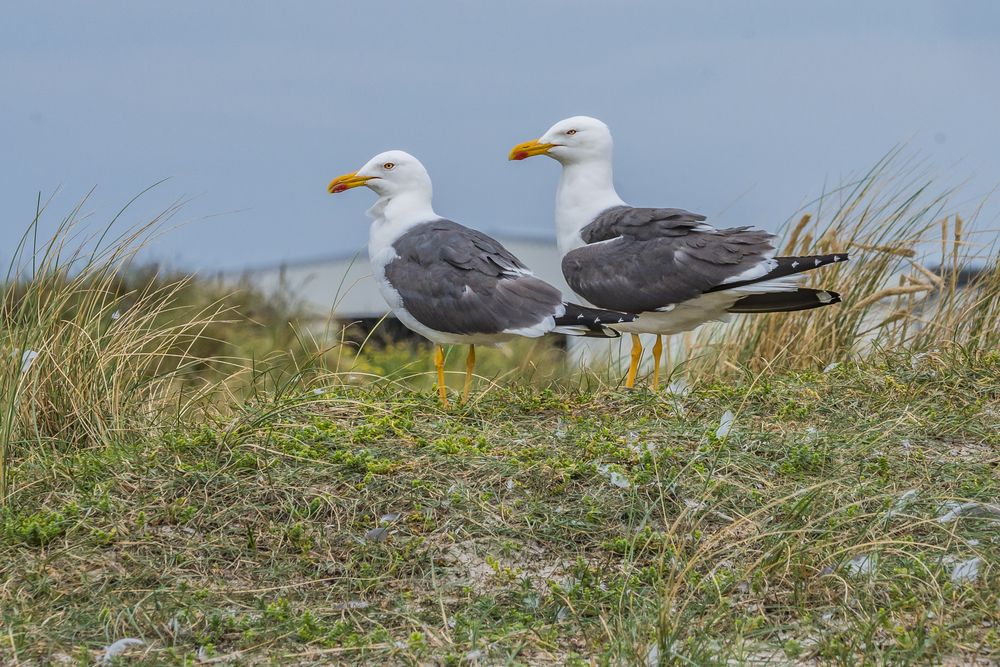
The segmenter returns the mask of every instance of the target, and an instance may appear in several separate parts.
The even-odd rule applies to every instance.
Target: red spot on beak
[[[348,189],[346,185],[342,184],[338,184],[329,192],[334,193],[338,193],[346,191]]]
[[[520,151],[515,154],[514,159],[515,160],[522,160],[527,158],[528,154],[524,151]]]

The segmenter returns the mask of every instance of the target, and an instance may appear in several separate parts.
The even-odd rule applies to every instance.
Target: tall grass
[[[920,354],[958,345],[974,356],[1000,349],[1000,271],[997,260],[997,229],[979,229],[972,233],[961,215],[949,209],[950,191],[938,192],[920,164],[906,159],[898,149],[889,153],[861,178],[819,198],[802,216],[791,219],[779,235],[785,239],[780,255],[849,252],[852,261],[805,274],[805,285],[836,290],[844,297],[840,305],[792,314],[743,316],[724,326],[707,326],[686,335],[673,364],[685,366],[694,375],[716,374],[743,368],[805,369],[864,357],[874,351],[903,349]],[[970,283],[964,284],[958,279],[970,269],[979,269]]]
[[[9,471],[11,456],[38,447],[87,447],[131,437],[144,437],[161,424],[168,407],[172,411],[198,391],[179,393],[181,378],[205,359],[194,352],[208,328],[222,320],[226,309],[218,302],[193,308],[180,306],[177,296],[189,286],[191,278],[161,284],[151,280],[132,290],[123,283],[138,253],[150,242],[175,209],[169,209],[155,219],[117,234],[114,220],[94,237],[83,236],[78,205],[57,227],[50,239],[39,244],[37,238],[43,209],[40,205],[12,257],[0,294],[0,504],[5,504],[11,495]]]

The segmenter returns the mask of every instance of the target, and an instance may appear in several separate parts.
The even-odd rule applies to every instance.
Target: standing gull
[[[613,142],[609,128],[601,120],[580,115],[557,122],[541,138],[516,145],[508,159],[517,160],[544,154],[562,163],[562,172],[556,194],[555,223],[564,277],[576,294],[596,306],[642,314],[638,320],[614,328],[632,334],[632,352],[626,387],[633,387],[642,349],[639,333],[655,333],[653,387],[657,389],[663,336],[688,330],[708,321],[726,321],[731,313],[791,312],[840,303],[840,295],[832,291],[799,287],[796,274],[849,259],[846,253],[776,258],[772,234],[748,226],[719,230],[705,223],[705,216],[679,209],[631,207],[618,196],[613,184],[612,160]]]
[[[368,213],[372,220],[369,232],[369,260],[381,293],[396,317],[410,329],[435,343],[434,363],[437,371],[439,398],[444,405],[448,405],[444,375],[444,344],[469,344],[462,401],[467,401],[475,362],[475,345],[494,345],[520,336],[534,338],[550,332],[584,336],[617,337],[618,333],[604,324],[632,322],[636,316],[565,303],[559,290],[538,278],[494,238],[436,215],[432,207],[432,184],[426,169],[414,156],[396,149],[375,156],[359,170],[332,179],[327,189],[332,195],[364,185],[380,196]]]

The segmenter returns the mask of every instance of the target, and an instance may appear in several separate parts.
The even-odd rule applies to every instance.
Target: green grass
[[[890,355],[820,373],[769,373],[695,385],[687,397],[562,385],[542,390],[517,383],[483,392],[471,406],[441,410],[430,390],[412,390],[387,381],[360,387],[312,384],[290,387],[279,400],[263,392],[215,419],[183,422],[144,437],[85,447],[51,443],[22,452],[9,463],[13,501],[3,510],[0,537],[0,662],[31,664],[53,659],[88,665],[114,640],[136,636],[147,643],[118,659],[129,664],[192,664],[203,658],[223,664],[288,664],[716,664],[751,661],[894,664],[1000,659],[1000,521],[971,515],[948,524],[937,521],[949,502],[997,503],[1000,491],[1000,356],[970,362],[951,353],[921,357]],[[982,558],[976,582],[951,582],[955,563]],[[729,436],[715,437],[724,411],[736,413]]]

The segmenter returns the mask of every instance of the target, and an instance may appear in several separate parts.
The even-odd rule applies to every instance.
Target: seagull
[[[494,238],[437,215],[432,208],[432,184],[428,172],[418,159],[404,151],[394,150],[377,154],[359,170],[339,176],[328,184],[331,195],[364,185],[380,196],[368,213],[371,220],[368,249],[372,271],[382,295],[396,317],[411,330],[435,343],[434,363],[437,371],[439,399],[444,406],[448,405],[444,374],[444,345],[469,344],[462,403],[468,399],[474,365],[476,344],[493,346],[518,337],[536,338],[551,332],[572,335],[616,337],[621,334],[605,325],[633,322],[635,315],[565,303],[559,290],[539,278]]]
[[[594,306],[640,314],[640,319],[614,328],[632,335],[631,362],[625,386],[632,389],[643,348],[638,333],[655,333],[653,387],[657,389],[663,336],[689,330],[709,321],[727,321],[731,313],[791,312],[840,303],[840,295],[833,291],[799,287],[797,274],[849,259],[847,253],[775,258],[774,234],[751,227],[718,229],[706,223],[705,216],[677,208],[633,208],[618,196],[613,183],[613,138],[607,125],[594,117],[578,116],[557,122],[538,139],[516,145],[509,154],[510,161],[545,154],[561,163],[562,171],[556,194],[555,224],[564,277],[574,293]]]

